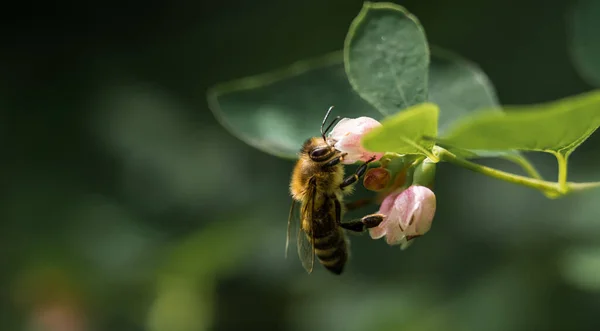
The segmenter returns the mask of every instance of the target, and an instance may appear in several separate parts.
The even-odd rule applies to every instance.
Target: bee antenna
[[[326,142],[326,138],[325,135],[329,130],[340,118],[340,116],[338,116],[329,124],[325,130],[323,130],[325,124],[330,114],[330,113],[334,107],[335,106],[331,106],[328,110],[322,122],[321,129],[321,135],[324,141]]]
[[[321,129],[321,134],[323,137],[325,133],[323,129],[326,122],[330,114],[330,113],[334,107],[335,106],[330,106],[322,122]]]

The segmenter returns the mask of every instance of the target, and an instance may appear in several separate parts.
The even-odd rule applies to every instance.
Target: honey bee
[[[291,177],[290,188],[292,199],[288,221],[286,244],[286,258],[294,221],[298,215],[301,224],[297,229],[297,249],[299,257],[305,270],[310,274],[313,270],[315,254],[324,268],[339,276],[343,271],[349,256],[349,243],[345,231],[363,232],[368,228],[375,227],[381,223],[384,216],[380,214],[371,214],[358,219],[342,223],[342,217],[349,206],[343,203],[344,196],[352,192],[353,186],[366,171],[373,158],[364,163],[350,176],[344,178],[344,168],[341,162],[347,154],[334,148],[335,140],[326,137],[326,133],[341,117],[336,117],[324,131],[325,124],[333,107],[329,107],[321,125],[321,137],[312,137],[305,141],[299,153],[299,159],[295,166]],[[299,215],[294,211],[298,204],[300,208]]]

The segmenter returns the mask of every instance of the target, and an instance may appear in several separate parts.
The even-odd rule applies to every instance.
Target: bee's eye
[[[310,154],[311,159],[318,160],[322,159],[329,155],[331,151],[330,150],[329,148],[325,147],[319,147],[321,148],[317,148],[311,151]]]

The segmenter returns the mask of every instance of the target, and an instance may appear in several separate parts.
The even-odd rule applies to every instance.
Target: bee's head
[[[301,153],[309,157],[312,161],[317,162],[322,162],[326,161],[330,159],[339,152],[333,147],[333,143],[322,139],[322,137],[313,137],[304,142]]]
[[[314,137],[307,140],[303,145],[302,152],[308,156],[311,160],[317,162],[321,162],[326,161],[333,157],[338,151],[333,147],[336,141],[330,138],[328,139],[326,136],[327,131],[341,118],[338,115],[324,130],[325,124],[333,107],[332,105],[328,110],[322,122],[321,129],[321,137]]]

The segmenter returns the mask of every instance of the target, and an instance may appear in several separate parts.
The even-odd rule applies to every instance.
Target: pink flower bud
[[[409,240],[422,235],[429,231],[435,213],[436,205],[436,198],[434,193],[429,189],[423,186],[416,186],[414,185],[401,192],[395,192],[387,196],[382,203],[379,212],[387,216],[379,226],[369,229],[371,238],[376,239],[386,236],[386,242],[390,245],[399,245],[406,246]]]
[[[364,134],[381,125],[378,121],[369,117],[360,117],[354,119],[344,118],[338,122],[329,134],[329,138],[335,142],[334,147],[341,152],[348,153],[344,158],[342,163],[347,164],[352,164],[358,161],[367,162],[371,157],[376,156],[375,161],[380,159],[385,153],[379,153],[369,152],[364,149],[361,144],[361,139]]]
[[[391,178],[391,174],[387,169],[379,167],[380,168],[373,168],[368,170],[364,176],[363,180],[363,184],[366,189],[373,191],[380,191],[386,188]]]

